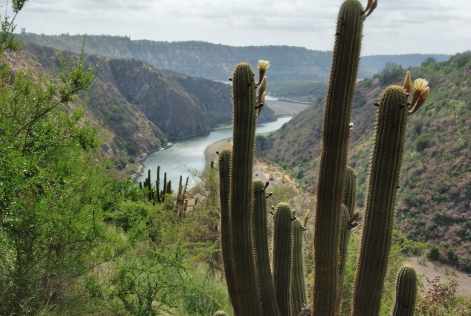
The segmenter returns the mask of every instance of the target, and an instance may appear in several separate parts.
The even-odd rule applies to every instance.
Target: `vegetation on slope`
[[[409,123],[400,191],[398,195],[397,221],[400,229],[409,237],[433,242],[440,246],[430,256],[471,271],[471,211],[469,207],[471,163],[469,149],[470,132],[468,127],[471,122],[471,53],[466,52],[451,57],[449,61],[440,63],[431,58],[426,60],[420,67],[409,69],[414,78],[427,78],[431,90],[430,97],[421,110],[412,116]],[[321,135],[323,103],[319,101],[295,117],[278,131],[267,138],[260,141],[262,154],[292,171],[305,189],[314,193],[320,146],[319,142]],[[351,136],[349,162],[358,172],[359,188],[358,205],[362,208],[365,195],[365,182],[368,172],[373,128],[376,112],[375,104],[385,86],[402,82],[406,71],[399,66],[390,63],[384,71],[357,84],[352,119],[354,125]]]
[[[434,58],[437,62],[447,61],[452,55],[440,54],[401,54],[399,55],[381,55],[363,56],[361,60],[377,71],[381,71],[385,68],[387,63],[394,63],[400,65],[404,68],[411,67],[417,67],[428,58]]]
[[[147,201],[147,190],[137,188],[130,182],[118,182],[111,179],[110,172],[112,166],[100,150],[106,136],[102,134],[102,127],[78,97],[94,84],[96,68],[86,68],[83,55],[69,62],[63,59],[57,76],[46,76],[37,71],[16,68],[14,73],[6,60],[1,59],[0,86],[0,241],[0,315],[155,315],[169,312],[179,315],[207,315],[228,305],[225,288],[211,278],[209,283],[204,271],[216,271],[207,268],[211,263],[217,267],[217,258],[213,256],[217,235],[217,208],[202,201],[192,216],[181,218],[173,212],[173,197],[169,197],[167,204],[155,205]]]

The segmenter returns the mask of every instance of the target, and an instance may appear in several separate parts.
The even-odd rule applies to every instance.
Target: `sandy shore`
[[[440,276],[441,283],[446,282],[450,276],[450,271],[453,271],[454,277],[458,283],[457,293],[471,293],[471,277],[464,273],[456,270],[453,270],[446,266],[442,264],[437,262],[423,261],[418,257],[409,257],[405,263],[411,264],[416,270],[418,275],[424,275],[424,277],[422,281],[424,285],[428,285],[427,284],[425,277],[428,277],[431,281],[436,275]]]
[[[216,164],[218,155],[217,157],[216,151],[220,152],[225,149],[231,149],[232,145],[231,138],[227,138],[229,139],[224,139],[216,142],[208,146],[205,150],[205,169],[210,167],[211,161],[215,161]]]

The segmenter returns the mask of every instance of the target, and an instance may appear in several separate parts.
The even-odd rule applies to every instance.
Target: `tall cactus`
[[[397,277],[396,286],[396,298],[394,307],[391,316],[413,316],[414,314],[416,297],[417,295],[417,275],[415,269],[410,265],[404,265],[400,270]]]
[[[362,4],[357,0],[346,0],[342,5],[338,14],[335,43],[329,84],[324,115],[322,141],[323,145],[321,155],[317,193],[317,202],[314,237],[314,246],[315,258],[314,262],[313,309],[312,314],[319,316],[331,316],[336,314],[339,297],[339,254],[337,250],[339,246],[340,232],[341,207],[343,199],[349,135],[349,128],[353,98],[360,56],[363,22],[364,18]]]
[[[235,67],[232,79],[233,101],[233,145],[231,175],[230,202],[232,245],[234,256],[234,265],[237,294],[237,301],[240,305],[240,311],[242,316],[261,315],[262,309],[258,290],[253,245],[253,225],[252,221],[253,197],[252,175],[256,121],[256,92],[254,72],[248,63],[240,63]]]
[[[291,250],[291,209],[289,205],[285,203],[281,203],[276,206],[274,221],[273,255],[273,275],[276,293],[276,299],[282,316],[289,316],[291,311],[290,306],[290,292]]]
[[[291,272],[290,276],[291,280],[290,285],[290,295],[291,315],[296,316],[300,313],[303,306],[307,302],[305,285],[303,263],[302,247],[303,233],[303,226],[297,218],[291,221],[291,233],[292,237],[291,252]]]
[[[353,316],[379,315],[381,299],[392,237],[395,202],[403,156],[406,127],[408,113],[406,105],[408,96],[401,86],[390,86],[383,93],[379,104],[378,115],[376,122],[374,146],[371,162],[367,193],[363,233],[358,265],[353,303]]]

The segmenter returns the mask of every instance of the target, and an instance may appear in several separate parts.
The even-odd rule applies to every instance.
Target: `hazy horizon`
[[[292,45],[275,44],[257,45],[234,45],[218,43],[214,43],[209,41],[199,40],[182,40],[168,41],[145,39],[134,39],[130,37],[130,41],[145,41],[166,42],[170,43],[187,42],[202,42],[217,45],[221,45],[235,47],[252,47],[256,46],[260,47],[279,46],[297,47],[301,48],[305,48],[309,50],[318,51],[329,52],[333,49],[324,50],[307,48],[307,47]],[[69,36],[100,36],[123,37],[128,37],[130,36],[124,35],[100,34],[79,34],[61,33],[53,34],[39,33],[31,32],[26,29],[26,33],[38,35],[53,36],[62,36],[65,34]],[[404,55],[453,55],[457,53],[461,53],[466,51],[461,51],[450,54],[430,52],[419,52],[391,54],[360,55],[363,57],[374,56]],[[15,34],[20,35],[21,30],[16,30]]]
[[[17,32],[26,27],[26,32],[53,34],[104,34],[130,36],[132,40],[143,39],[159,41],[182,41],[193,40],[235,46],[286,45],[324,51],[332,50],[338,9],[343,0],[328,1],[314,0],[293,0],[288,3],[278,0],[240,0],[236,2],[223,2],[215,0],[161,0],[150,2],[142,0],[136,0],[131,3],[121,0],[106,0],[99,2],[90,0],[72,1],[35,0],[27,3],[16,19]],[[362,56],[377,55],[424,53],[424,54],[454,54],[471,49],[471,29],[468,24],[471,19],[471,1],[461,0],[417,0],[413,3],[405,0],[386,1],[378,0],[378,8],[365,20]],[[362,0],[362,5],[366,4],[367,0]]]

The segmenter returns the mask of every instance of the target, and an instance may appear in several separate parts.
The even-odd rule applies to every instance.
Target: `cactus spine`
[[[410,265],[406,265],[401,268],[398,274],[397,278],[396,287],[396,298],[394,308],[391,316],[413,316],[414,314],[416,297],[417,293],[417,275],[415,269]]]
[[[233,75],[233,142],[230,195],[230,206],[232,245],[237,293],[238,298],[236,300],[240,305],[241,316],[261,315],[261,301],[256,282],[256,273],[254,256],[252,211],[253,207],[253,195],[252,176],[254,143],[256,122],[256,107],[255,103],[256,97],[254,72],[248,63],[240,63],[235,67]]]
[[[253,181],[254,193],[254,211],[253,215],[254,221],[254,235],[255,253],[258,282],[262,306],[262,315],[266,315],[281,316],[280,311],[275,298],[275,290],[270,265],[268,242],[267,211],[265,191],[266,185],[260,179],[256,179]]]
[[[273,257],[273,265],[274,271],[273,275],[276,293],[276,299],[282,316],[286,316],[290,315],[290,292],[291,250],[291,210],[289,205],[285,203],[281,203],[276,206],[274,221]]]
[[[337,23],[336,36],[329,85],[327,95],[323,126],[323,143],[319,173],[314,240],[314,253],[315,251],[313,298],[312,314],[319,316],[334,316],[338,307],[339,293],[339,254],[338,250],[340,238],[341,205],[343,200],[345,176],[349,134],[349,126],[355,85],[360,56],[363,22],[364,18],[362,4],[357,0],[346,0],[342,5],[339,12]]]
[[[298,218],[291,221],[292,238],[291,253],[291,278],[290,291],[291,313],[292,316],[297,316],[301,312],[302,308],[307,301],[306,297],[306,293],[304,277],[303,264],[302,246],[303,234],[303,228]]]
[[[368,315],[374,316],[379,314],[385,274],[386,274],[388,258],[391,245],[395,202],[403,156],[403,152],[408,112],[405,106],[407,102],[407,96],[403,88],[398,86],[389,86],[382,95],[376,122],[374,147],[371,162],[366,202],[364,224],[361,247],[358,264],[353,302],[353,316]]]

